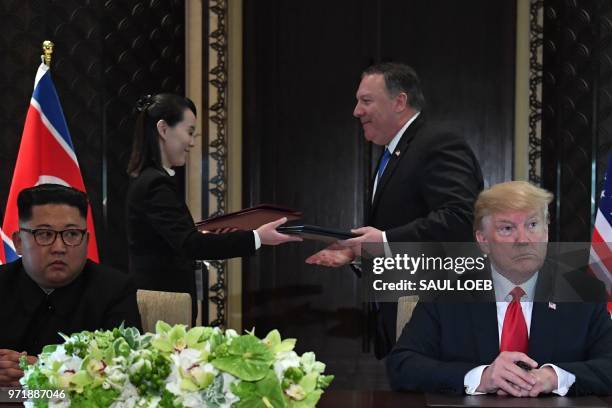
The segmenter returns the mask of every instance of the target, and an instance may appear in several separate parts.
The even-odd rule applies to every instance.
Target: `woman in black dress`
[[[276,245],[287,242],[300,240],[300,238],[278,233],[275,228],[286,222],[285,218],[263,225],[254,231],[238,231],[221,234],[204,234],[198,231],[189,210],[177,188],[172,167],[185,165],[187,154],[194,145],[194,135],[196,127],[196,107],[188,98],[172,94],[158,94],[141,98],[137,106],[138,114],[131,157],[128,167],[130,182],[127,198],[127,228],[130,271],[133,275],[139,288],[153,290],[191,293],[194,322],[196,314],[196,290],[194,260],[199,259],[223,259],[253,255],[260,245]]]

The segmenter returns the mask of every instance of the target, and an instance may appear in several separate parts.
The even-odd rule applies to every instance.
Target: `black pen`
[[[529,371],[533,368],[531,366],[526,363],[522,361],[516,361],[515,364],[519,367],[527,371]]]

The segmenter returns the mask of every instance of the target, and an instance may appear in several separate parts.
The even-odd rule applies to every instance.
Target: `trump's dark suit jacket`
[[[480,295],[452,293],[442,295],[448,298],[437,302],[419,303],[394,348],[387,359],[387,369],[391,387],[396,390],[402,390],[451,393],[459,394],[464,392],[464,376],[470,370],[478,366],[491,364],[499,354],[499,339],[496,304],[493,293]],[[555,301],[569,298],[559,288],[576,283],[576,278],[589,279],[585,274],[570,273],[561,279],[555,278],[552,268],[544,268],[538,276],[532,314],[527,354],[540,365],[548,363],[553,364],[575,375],[576,381],[569,391],[568,396],[596,394],[607,395],[612,394],[612,324],[605,303]],[[589,300],[606,298],[602,285],[594,280],[588,285],[574,285],[579,291],[589,291],[581,297]],[[463,296],[471,296],[470,302],[456,302],[452,300],[461,301]]]
[[[96,264],[88,260],[79,276],[67,286],[56,289],[48,295],[25,273],[21,259],[11,263],[0,266],[0,323],[3,327],[0,331],[0,348],[6,348],[20,352],[25,351],[30,355],[37,355],[45,345],[62,343],[63,339],[57,333],[62,332],[68,335],[85,330],[110,329],[117,327],[123,322],[126,327],[142,328],[136,300],[136,288],[129,276],[113,269]]]
[[[131,180],[127,198],[127,226],[130,272],[134,277],[139,288],[153,290],[191,293],[192,304],[195,308],[195,276],[194,259],[223,259],[249,255],[255,252],[254,235],[252,231],[241,231],[225,234],[203,234],[197,231],[194,221],[183,199],[179,194],[174,178],[170,176],[162,169],[148,167],[143,170],[139,176]]]
[[[453,133],[428,124],[422,112],[405,132],[392,155],[378,184],[373,202],[368,210],[367,224],[386,232],[388,242],[473,242],[473,205],[484,184],[480,167],[471,149],[463,139]],[[375,312],[376,336],[375,353],[378,358],[385,357],[395,342],[397,305],[392,303],[380,303]],[[370,184],[373,188],[375,174]]]

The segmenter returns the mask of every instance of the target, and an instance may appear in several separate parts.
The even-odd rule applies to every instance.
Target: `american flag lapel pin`
[[[548,304],[548,308],[554,310],[556,310],[556,303],[550,302]]]

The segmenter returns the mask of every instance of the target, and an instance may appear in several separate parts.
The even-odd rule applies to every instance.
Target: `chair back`
[[[144,332],[154,332],[157,321],[161,320],[171,325],[178,324],[184,324],[191,327],[191,297],[188,293],[184,293],[157,291],[143,290],[141,289],[137,291],[137,301]]]
[[[398,304],[396,324],[396,340],[399,338],[405,326],[410,320],[414,309],[418,303],[419,297],[415,295],[411,295],[409,296],[403,296],[398,299]]]

